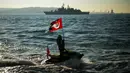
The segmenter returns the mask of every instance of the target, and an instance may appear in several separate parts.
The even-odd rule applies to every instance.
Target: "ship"
[[[70,8],[69,4],[66,9],[64,6],[64,5],[63,3],[62,7],[57,9],[53,11],[54,10],[48,11],[43,12],[47,15],[78,15],[81,14],[79,15],[84,14],[89,14],[91,12],[83,12],[79,9]]]

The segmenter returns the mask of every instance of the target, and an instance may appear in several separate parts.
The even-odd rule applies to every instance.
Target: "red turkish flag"
[[[63,28],[62,23],[62,18],[60,18],[56,20],[52,22],[51,23],[51,27],[50,25],[49,31],[52,32],[57,30]]]

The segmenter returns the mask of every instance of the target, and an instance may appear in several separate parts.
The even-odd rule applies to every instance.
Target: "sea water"
[[[117,62],[121,62],[121,67],[123,66],[123,70],[125,68],[130,68],[130,63],[129,65],[130,59],[130,14],[91,14],[89,15],[0,15],[0,49],[1,59],[17,59],[15,58],[22,59],[26,59],[26,57],[37,55],[44,56],[44,57],[34,57],[37,59],[42,59],[47,56],[45,56],[46,52],[46,46],[49,45],[50,50],[52,54],[58,54],[59,52],[57,48],[56,40],[58,35],[62,35],[63,33],[61,28],[60,30],[53,32],[49,32],[50,23],[55,20],[61,17],[63,22],[63,26],[65,43],[65,48],[69,50],[76,51],[84,54],[84,56],[82,60],[87,63],[93,63],[100,62],[100,65],[96,65],[99,66],[105,66],[103,70],[106,70],[106,66],[107,67],[109,68],[107,70],[111,70],[117,66],[119,66],[120,67],[117,63]],[[106,64],[110,63],[111,65],[109,66]],[[127,64],[123,65],[125,63],[123,62],[127,62]],[[99,69],[94,68],[97,70]]]

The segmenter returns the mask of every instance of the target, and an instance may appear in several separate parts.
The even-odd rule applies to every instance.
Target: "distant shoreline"
[[[29,15],[36,14],[37,15],[44,14],[45,10],[46,11],[56,10],[58,8],[56,7],[25,7],[21,8],[0,8],[0,15],[3,14],[13,14],[13,15],[17,13],[18,14],[23,14],[21,15],[25,14],[23,15],[27,14],[25,15],[31,14]],[[90,14],[109,14],[111,13],[103,12],[91,12],[90,10]],[[130,13],[120,12],[122,13],[113,13],[116,14],[130,14]]]
[[[0,13],[0,15],[43,15],[44,17],[45,13]],[[107,13],[91,13],[89,15],[111,15],[111,14],[107,14]],[[130,13],[116,13],[114,15],[117,14],[118,15],[119,14],[120,15],[120,14],[130,14]],[[88,14],[86,14],[87,16]],[[85,14],[84,15],[85,15]],[[113,15],[113,14],[112,14]],[[53,16],[53,15],[52,15]],[[62,15],[61,15],[62,16]]]

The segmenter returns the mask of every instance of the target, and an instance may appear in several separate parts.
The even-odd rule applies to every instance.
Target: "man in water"
[[[57,43],[60,53],[60,58],[64,57],[68,58],[66,57],[70,57],[68,55],[68,52],[65,48],[64,38],[63,40],[61,35],[58,35],[57,39]]]

